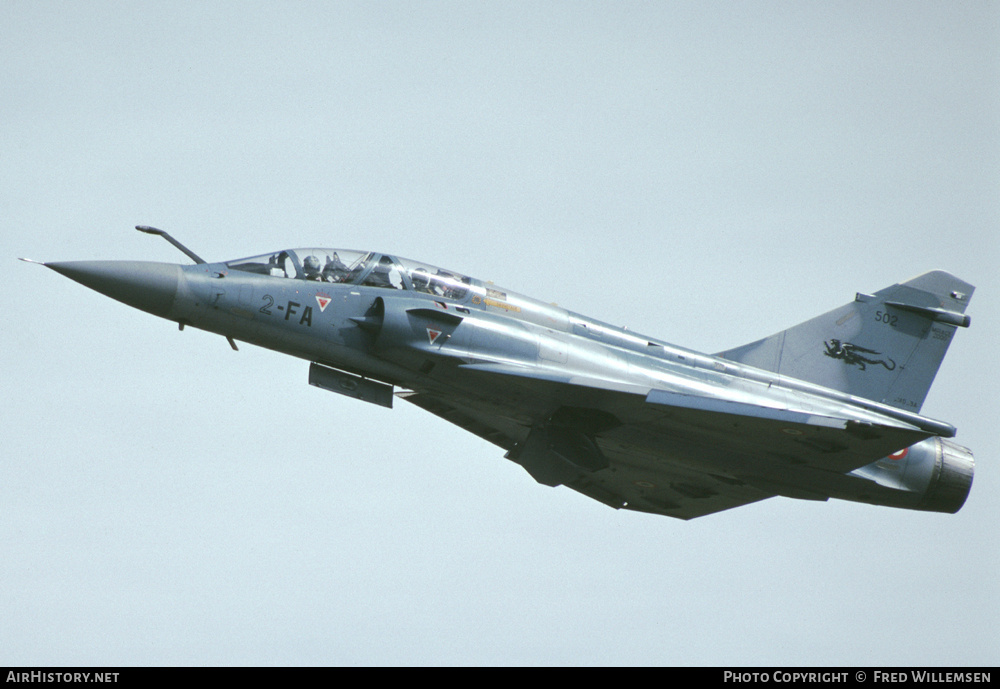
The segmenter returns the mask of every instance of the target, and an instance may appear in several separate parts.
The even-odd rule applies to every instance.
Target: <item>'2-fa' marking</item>
[[[304,324],[311,327],[312,311],[312,306],[305,306],[303,311],[299,320],[299,324]],[[296,315],[298,308],[303,306],[297,302],[289,301],[285,310],[285,321],[289,320],[291,316]]]
[[[300,315],[297,310],[303,306],[297,302],[289,301],[283,306],[280,305],[276,307],[279,311],[284,311],[284,320],[290,320],[292,316],[299,315],[299,324],[311,327],[312,323],[312,306],[305,306]],[[274,298],[270,295],[263,295],[264,304],[260,307],[259,312],[268,315],[274,315],[270,308],[275,305]]]

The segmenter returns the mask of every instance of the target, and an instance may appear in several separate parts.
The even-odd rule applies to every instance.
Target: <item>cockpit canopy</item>
[[[308,248],[287,250],[226,262],[230,269],[263,275],[320,282],[349,284],[403,290],[411,290],[457,300],[463,299],[468,293],[472,281],[469,277],[422,263],[385,254],[337,249]]]

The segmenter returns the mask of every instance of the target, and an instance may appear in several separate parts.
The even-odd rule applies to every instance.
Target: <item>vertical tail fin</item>
[[[918,413],[958,326],[967,328],[971,321],[964,313],[975,287],[943,271],[932,271],[869,295],[859,293],[853,302],[770,337],[716,354],[721,357]]]

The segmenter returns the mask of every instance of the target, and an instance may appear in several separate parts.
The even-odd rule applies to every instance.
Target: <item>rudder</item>
[[[967,328],[971,321],[964,313],[974,291],[973,286],[944,271],[931,271],[907,281],[881,290],[872,295],[858,294],[853,302],[770,337],[720,353],[716,356],[821,385],[918,413],[958,326]]]

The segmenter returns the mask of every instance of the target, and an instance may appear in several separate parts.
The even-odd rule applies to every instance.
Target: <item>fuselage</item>
[[[182,278],[170,319],[306,359],[357,372],[408,389],[441,382],[441,372],[423,373],[429,364],[503,364],[572,373],[630,389],[656,389],[823,415],[851,406],[858,420],[876,422],[887,416],[950,438],[955,433],[952,426],[892,407],[685,348],[614,326],[473,278],[385,254],[326,249],[301,249],[275,252],[287,266],[262,272],[263,257],[181,267]],[[339,280],[324,279],[322,270],[309,278],[300,266],[317,253],[336,256],[357,255],[370,265]],[[432,276],[419,284],[411,275]],[[447,276],[434,283],[434,274]]]

